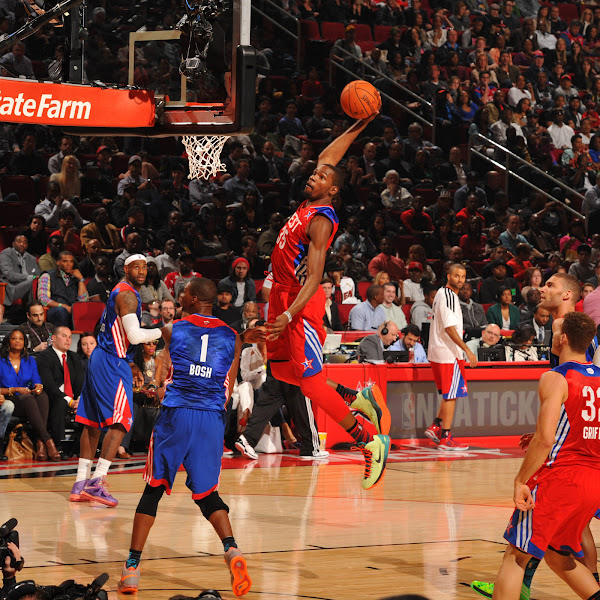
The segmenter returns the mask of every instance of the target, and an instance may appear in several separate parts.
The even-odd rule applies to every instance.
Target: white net
[[[188,155],[190,174],[190,179],[196,178],[205,179],[216,176],[220,172],[224,172],[226,169],[225,165],[219,160],[224,146],[229,136],[225,135],[201,135],[195,136],[185,135],[182,140]]]

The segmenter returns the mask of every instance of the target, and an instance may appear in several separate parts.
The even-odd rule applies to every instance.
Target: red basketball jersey
[[[569,393],[568,399],[563,403],[555,437],[555,442],[545,464],[547,466],[579,465],[600,468],[600,368],[590,363],[566,362],[554,368],[553,371],[560,373],[567,379]]]
[[[339,220],[332,205],[317,206],[313,205],[307,206],[306,200],[292,216],[281,230],[278,237],[271,258],[274,283],[291,286],[301,286],[305,282],[307,270],[307,258],[310,239],[306,233],[311,220],[318,215],[324,216],[332,222],[333,226],[331,236],[328,242],[328,247],[333,240],[339,224]]]

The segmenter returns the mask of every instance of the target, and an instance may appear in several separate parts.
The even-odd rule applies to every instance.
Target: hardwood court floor
[[[401,593],[420,593],[434,600],[480,598],[466,586],[472,579],[494,579],[504,548],[502,536],[511,512],[512,481],[521,461],[515,458],[463,459],[448,461],[433,459],[390,463],[385,480],[370,493],[360,489],[361,465],[344,463],[344,454],[339,454],[328,464],[285,463],[294,466],[274,467],[273,456],[261,456],[257,466],[223,469],[220,493],[228,504],[236,538],[247,558],[254,586],[246,598],[256,600],[330,599],[335,600],[374,600]],[[16,516],[26,565],[19,579],[33,579],[42,584],[55,584],[71,577],[84,584],[105,570],[111,577],[106,587],[116,599],[116,584],[128,547],[134,511],[144,486],[140,473],[110,473],[111,490],[121,502],[116,509],[67,502],[73,475],[0,480],[0,521]],[[156,522],[143,555],[140,600],[165,599],[178,593],[196,596],[203,588],[217,588],[226,599],[233,598],[219,540],[190,497],[185,484],[185,473],[179,473],[172,495],[162,499]],[[542,564],[534,581],[532,598],[562,600],[576,596]],[[600,538],[600,528],[593,523],[593,532]]]

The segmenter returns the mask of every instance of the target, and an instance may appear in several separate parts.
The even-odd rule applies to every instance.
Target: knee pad
[[[199,507],[204,517],[208,520],[213,513],[223,509],[229,514],[229,507],[224,502],[216,491],[214,491],[206,497],[194,501]]]
[[[138,504],[136,511],[136,513],[145,514],[156,518],[158,504],[166,489],[164,485],[154,487],[147,484],[143,494]]]

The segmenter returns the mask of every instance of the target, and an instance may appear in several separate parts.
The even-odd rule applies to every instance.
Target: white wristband
[[[282,313],[288,318],[288,322],[291,323],[293,317],[292,316],[290,312],[286,310]]]

